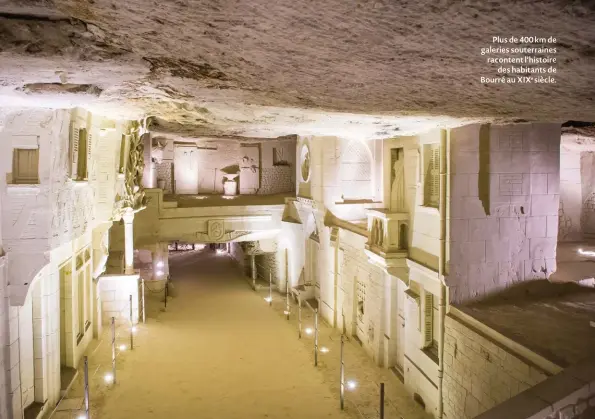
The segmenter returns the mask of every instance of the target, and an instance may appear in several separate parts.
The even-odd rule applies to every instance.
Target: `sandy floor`
[[[386,419],[427,417],[405,392],[400,382],[388,371],[376,368],[356,343],[348,342],[346,346],[346,377],[358,379],[358,389],[347,393],[347,409],[340,412],[337,388],[339,343],[338,334],[321,324],[320,345],[330,347],[331,353],[321,355],[319,369],[313,366],[312,340],[308,337],[298,340],[295,315],[288,322],[283,315],[284,302],[277,294],[272,308],[268,306],[260,294],[251,290],[233,261],[226,256],[217,256],[210,252],[191,252],[174,256],[170,263],[175,290],[164,312],[161,293],[147,293],[148,304],[147,323],[139,326],[134,350],[122,352],[118,357],[117,384],[111,388],[102,381],[103,374],[110,369],[110,350],[107,336],[90,351],[92,418],[222,418],[377,418],[378,382],[387,382]],[[53,419],[73,418],[82,404],[82,381],[80,376],[63,404],[65,410],[54,413]],[[126,325],[121,325],[118,331],[118,344],[130,342]],[[311,323],[311,315],[304,310],[304,324]]]

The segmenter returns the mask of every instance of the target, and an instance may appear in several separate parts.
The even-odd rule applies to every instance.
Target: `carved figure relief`
[[[406,210],[405,205],[405,198],[406,194],[405,189],[404,164],[404,150],[401,148],[391,150],[391,157],[392,171],[391,196],[390,204],[391,210],[398,212],[403,212]]]
[[[375,217],[372,222],[370,242],[372,245],[382,247],[384,239],[384,228],[383,221]]]

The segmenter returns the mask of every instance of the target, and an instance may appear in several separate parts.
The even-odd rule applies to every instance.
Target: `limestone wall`
[[[466,419],[474,418],[479,414],[509,399],[519,393],[546,379],[544,371],[525,360],[513,354],[509,350],[450,315],[446,316],[445,323],[443,393],[444,410],[446,418]],[[510,417],[506,415],[501,417]]]
[[[595,152],[591,151],[581,152],[581,171],[582,193],[581,229],[584,236],[591,236],[595,235]]]
[[[355,200],[382,201],[383,187],[382,163],[383,149],[383,144],[381,140],[376,141],[372,140],[368,141],[349,140],[330,136],[326,137],[308,136],[299,138],[296,153],[297,159],[296,176],[298,187],[297,191],[299,196],[313,199],[324,204],[343,218],[354,219],[358,215],[340,213],[341,209],[335,204]],[[363,205],[358,214],[364,218]],[[346,213],[354,208],[343,207]]]
[[[129,324],[130,302],[129,304],[130,295],[132,295],[132,300],[133,322],[138,324],[139,306],[139,275],[104,275],[100,278],[99,287],[101,297],[103,324],[108,325],[111,321],[111,317],[115,317],[117,324]]]
[[[342,328],[344,323],[348,334],[356,337],[362,342],[362,346],[375,361],[382,362],[381,347],[384,338],[382,326],[382,294],[384,290],[384,274],[380,269],[369,263],[363,249],[366,238],[348,231],[342,230],[340,234],[340,246],[342,255],[338,281],[339,288],[337,305],[338,315],[338,329]],[[361,306],[363,313],[359,310]]]
[[[115,131],[100,131],[102,118],[93,116],[84,110],[78,108],[73,110],[55,110],[29,109],[8,113],[5,128],[0,135],[0,190],[2,209],[2,227],[3,243],[8,254],[9,273],[13,278],[13,302],[24,301],[31,280],[39,270],[49,262],[46,251],[64,245],[91,230],[101,222],[111,218],[117,181],[116,170],[116,159],[122,134],[126,124],[117,122]],[[70,177],[70,133],[72,127],[86,129],[90,139],[88,153],[88,180],[78,181]],[[27,185],[13,184],[13,157],[14,149],[38,149],[39,157],[38,170],[40,183]]]
[[[473,125],[450,130],[450,188],[448,264],[448,283],[452,301],[464,301],[497,291],[517,282],[548,277],[556,268],[556,247],[557,243],[560,176],[560,126],[556,124],[524,124],[507,126]]]
[[[230,245],[230,254],[233,259],[237,262],[243,272],[245,272],[248,266],[249,269],[249,262],[246,262],[246,257],[243,250],[240,242],[231,242]]]
[[[10,395],[16,388],[17,383],[13,382],[10,378],[14,376],[12,371],[13,365],[9,356],[10,351],[2,350],[0,353],[0,417],[5,418],[10,418],[9,412],[12,408]],[[9,331],[9,307],[10,305],[8,296],[6,272],[6,259],[3,255],[0,259],[0,347],[5,348],[10,348],[11,341]]]
[[[440,214],[437,208],[427,206],[424,202],[424,186],[427,175],[424,169],[424,146],[428,146],[433,144],[440,145],[443,133],[441,130],[435,130],[413,139],[420,149],[405,147],[406,174],[406,186],[410,218],[410,230],[409,257],[414,260],[437,271],[438,267],[438,259],[440,252]]]
[[[558,241],[578,241],[582,239],[581,219],[583,203],[581,179],[581,153],[577,150],[565,150],[562,148],[560,156],[560,200]]]
[[[550,419],[586,419],[595,417],[595,362],[591,360],[570,367],[560,373],[541,382],[534,387],[517,395],[509,400],[480,415],[476,419],[498,419],[502,418],[513,419],[541,418]]]
[[[60,396],[60,364],[75,366],[92,338],[97,332],[92,277],[95,271],[101,272],[101,247],[102,237],[98,237],[95,253],[92,244],[92,229],[111,218],[117,180],[115,165],[121,137],[125,124],[115,124],[116,128],[101,132],[102,120],[81,109],[65,110],[26,109],[7,113],[5,128],[0,135],[0,171],[0,199],[2,203],[2,242],[7,253],[0,264],[0,317],[5,318],[0,336],[0,342],[10,349],[2,352],[1,361],[6,374],[2,374],[0,412],[0,417],[20,417],[24,408],[34,402],[46,403],[45,410],[52,409]],[[72,321],[73,315],[78,319],[78,291],[73,278],[64,286],[62,297],[66,296],[66,285],[71,292],[68,303],[60,298],[61,270],[66,266],[76,266],[74,255],[85,250],[85,282],[89,288],[88,297],[85,303],[89,310],[82,337]],[[90,139],[88,151],[88,175],[86,180],[70,179],[70,137],[71,127],[85,128]],[[34,180],[29,184],[14,184],[13,155],[16,149],[38,150],[38,183]],[[69,336],[72,341],[68,351],[60,346]],[[5,280],[11,283],[10,295],[5,289]],[[98,256],[98,264],[94,263],[94,256]],[[60,315],[69,312],[70,316]]]
[[[173,166],[173,160],[168,159],[163,161],[162,163],[156,164],[157,179],[158,183],[161,179],[164,183],[164,190],[163,188],[164,193],[169,194],[173,193],[173,177],[172,172]]]

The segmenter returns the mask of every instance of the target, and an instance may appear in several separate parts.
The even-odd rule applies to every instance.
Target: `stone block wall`
[[[384,275],[381,269],[369,263],[367,256],[364,251],[365,242],[367,238],[345,230],[340,231],[340,246],[343,253],[339,273],[338,284],[339,288],[337,306],[338,329],[342,330],[343,324],[341,313],[345,318],[345,327],[348,334],[357,336],[361,341],[364,349],[378,363],[382,363],[381,346],[384,340],[384,334],[382,320],[382,294],[384,290]],[[355,319],[358,308],[357,281],[364,283],[365,289],[365,300],[363,306],[364,312],[363,319],[360,325]],[[327,280],[330,280],[330,276],[326,274]]]
[[[582,201],[581,168],[581,153],[577,150],[566,150],[562,149],[560,156],[560,193],[559,224],[558,241],[577,241],[582,239],[581,224]]]
[[[295,169],[291,166],[276,166],[268,168],[261,168],[261,179],[260,188],[258,191],[258,195],[264,195],[286,193],[291,193],[295,191]]]
[[[279,282],[278,259],[278,254],[275,252],[268,252],[256,256],[256,260],[258,276],[261,280],[265,282],[269,281],[269,275],[273,276],[272,277],[273,286],[277,285],[277,290]],[[285,290],[278,290],[280,291],[285,292]]]
[[[478,298],[526,280],[547,278],[556,268],[556,255],[560,185],[560,126],[556,124],[524,124],[506,126],[472,125],[450,130],[450,160],[449,233],[448,283],[451,301],[460,302]]]
[[[249,262],[250,261],[246,261],[246,256],[243,250],[240,242],[234,242],[230,243],[230,247],[231,245],[230,252],[231,256],[238,264],[243,272],[246,272],[246,269],[250,267]]]
[[[104,325],[110,324],[112,316],[116,318],[116,325],[129,323],[129,315],[130,311],[129,296],[132,295],[133,322],[138,324],[139,306],[139,275],[102,275],[99,280],[99,286],[102,309],[102,320]]]
[[[12,409],[9,396],[13,391],[13,383],[11,381],[12,372],[11,374],[12,364],[9,357],[10,351],[3,350],[10,347],[11,340],[9,334],[9,308],[9,304],[5,264],[6,266],[6,259],[3,255],[0,259],[0,346],[4,349],[0,351],[0,418],[7,418],[12,417],[9,413]]]
[[[159,164],[155,164],[157,175],[157,180],[163,180],[165,183],[163,192],[166,194],[170,194],[173,192],[172,187],[173,187],[172,170],[173,160],[165,160]]]
[[[595,235],[595,152],[591,151],[592,152],[581,152],[581,171],[582,193],[582,201],[583,201],[581,217],[581,229],[584,235],[592,236]]]
[[[477,417],[477,419],[498,419],[502,418],[513,419],[541,418],[548,419],[589,419],[595,417],[595,363],[592,359],[574,365],[538,384],[534,387],[521,393]]]
[[[546,379],[546,375],[543,371],[514,355],[504,348],[450,315],[446,315],[445,323],[443,394],[443,402],[445,417],[453,419],[470,419]]]

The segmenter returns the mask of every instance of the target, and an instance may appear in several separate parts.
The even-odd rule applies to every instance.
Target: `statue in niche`
[[[381,220],[376,218],[374,218],[372,224],[371,235],[371,239],[370,241],[372,245],[381,246],[382,246],[383,242],[384,231],[383,230],[383,224]]]
[[[392,173],[391,199],[390,204],[391,210],[398,212],[403,212],[406,210],[405,205],[404,159],[404,153],[402,148],[400,148],[391,150],[391,159],[393,174]]]
[[[167,144],[164,140],[164,142],[159,141],[159,139],[153,139],[151,156],[152,154],[152,161],[157,164],[161,164],[163,161],[164,150]]]

